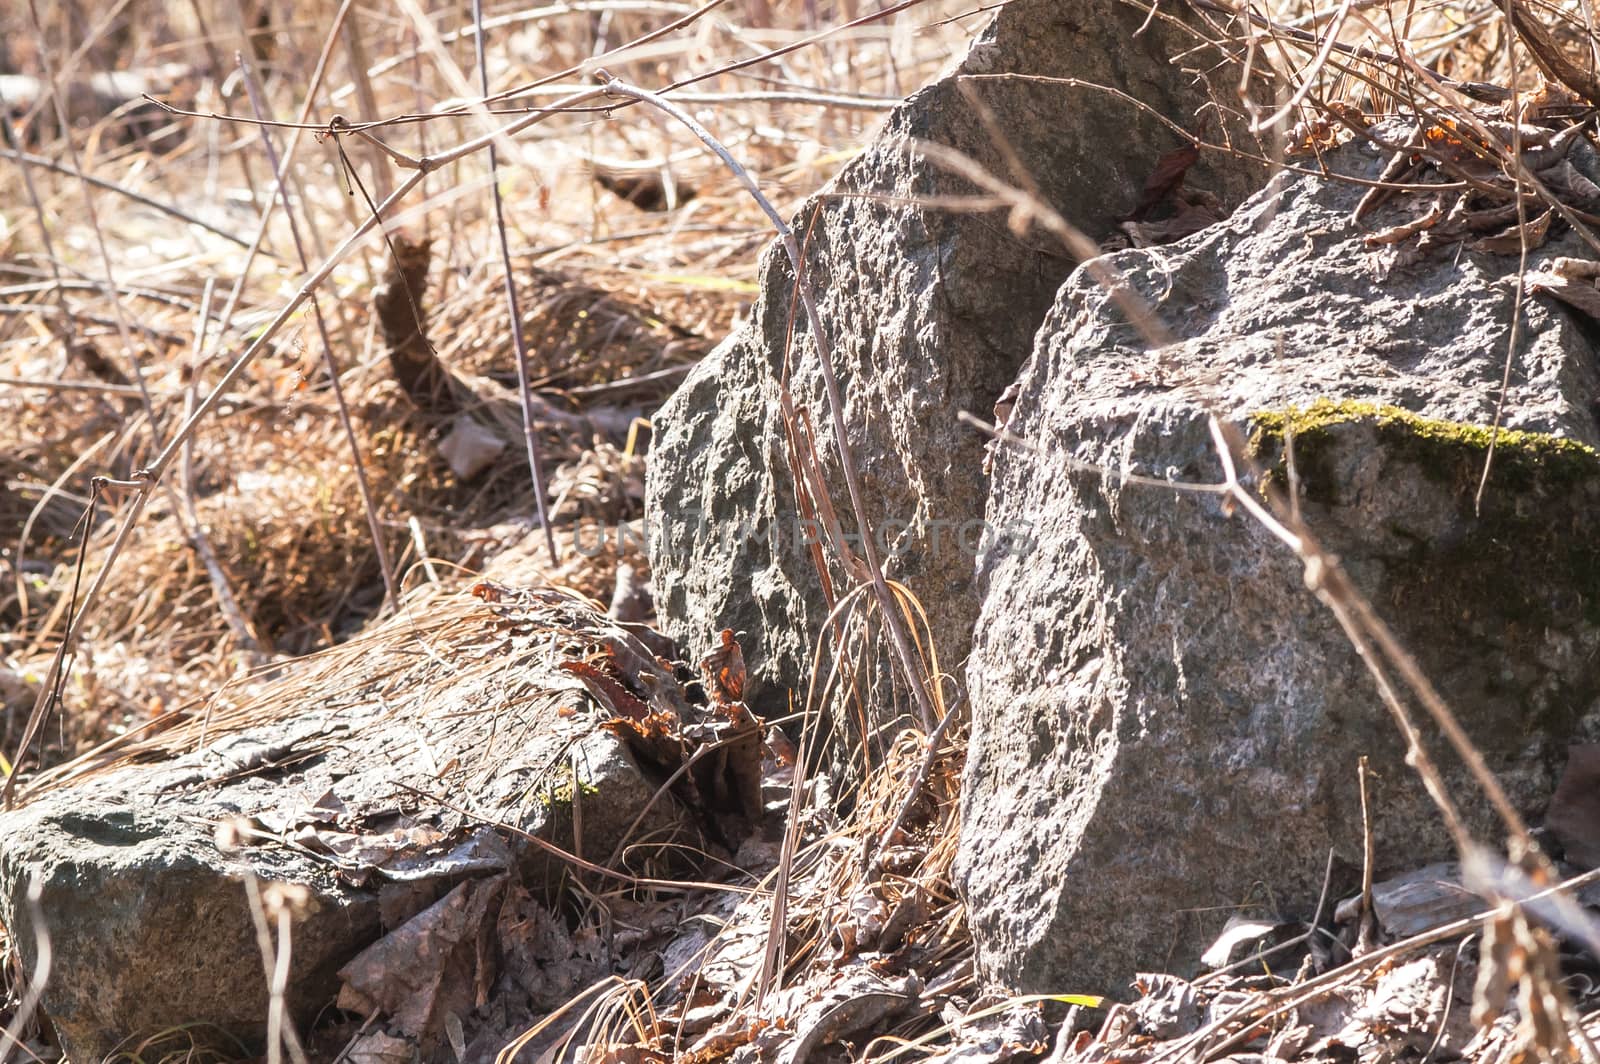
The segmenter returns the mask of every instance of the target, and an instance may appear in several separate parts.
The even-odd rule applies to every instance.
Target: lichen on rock
[[[1292,434],[1302,517],[1440,689],[1520,810],[1535,815],[1552,792],[1568,743],[1600,735],[1600,581],[1592,526],[1600,511],[1600,428],[1593,415],[1600,370],[1587,326],[1543,300],[1526,301],[1490,478],[1478,499],[1510,336],[1517,258],[1466,252],[1384,261],[1350,219],[1362,190],[1336,180],[1282,175],[1223,224],[1176,244],[1101,259],[1147,301],[1172,342],[1155,348],[1083,269],[1066,282],[1022,372],[1009,429],[1032,445],[998,452],[988,521],[1027,527],[1037,548],[1023,558],[992,550],[978,564],[983,604],[967,669],[974,713],[958,867],[984,975],[1019,990],[1118,992],[1137,969],[1192,961],[1233,911],[1310,916],[1331,849],[1345,875],[1360,867],[1363,828],[1355,765],[1367,756],[1378,780],[1371,821],[1379,861],[1397,867],[1455,856],[1447,831],[1403,756],[1405,748],[1356,653],[1329,613],[1306,590],[1299,560],[1268,533],[1210,496],[1123,482],[1122,473],[1201,484],[1221,479],[1210,418],[1250,426],[1262,489],[1286,490],[1285,434]],[[1498,824],[1460,765],[1430,732],[1426,737],[1474,831],[1494,840]],[[1332,170],[1371,178],[1382,159],[1357,145],[1327,155]],[[1571,236],[1530,253],[1529,267],[1577,250]],[[1380,209],[1365,224],[1389,226],[1409,208],[1402,202]],[[1062,455],[1104,470],[1102,475],[1067,470]]]

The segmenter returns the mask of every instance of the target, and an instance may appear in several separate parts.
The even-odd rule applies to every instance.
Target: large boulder
[[[971,528],[981,523],[987,495],[982,438],[956,419],[962,409],[986,413],[1015,376],[1056,291],[1075,264],[1041,231],[1012,233],[1004,213],[950,202],[977,190],[919,151],[918,142],[936,142],[964,153],[1006,182],[1033,182],[1040,197],[1096,239],[1135,209],[1159,158],[1184,143],[1153,115],[1114,95],[1050,78],[1073,78],[1126,91],[1158,113],[1194,129],[1209,96],[1194,68],[1218,68],[1222,96],[1234,94],[1237,77],[1167,18],[1153,20],[1120,0],[1021,0],[1004,6],[961,64],[896,110],[870,145],[800,211],[792,224],[807,246],[822,327],[830,332],[845,402],[844,421],[864,489],[868,520],[890,561],[890,575],[908,585],[927,608],[941,665],[949,671],[963,658],[977,610]],[[747,323],[699,366],[655,418],[656,437],[648,475],[649,549],[660,615],[682,646],[702,648],[724,627],[744,633],[755,699],[783,707],[791,689],[802,692],[828,604],[801,516],[779,395],[787,381],[845,532],[855,533],[814,347],[794,302],[791,267],[775,247],[763,260],[760,296]],[[1196,180],[1235,204],[1256,185],[1251,164],[1223,156],[1220,169],[1196,167]],[[835,599],[851,586],[832,557],[827,571]],[[886,721],[895,698],[871,700]],[[860,659],[892,660],[885,644]]]
[[[1300,563],[1282,544],[1215,496],[1137,485],[1124,474],[1214,484],[1222,474],[1207,423],[1212,412],[1247,430],[1267,482],[1286,486],[1285,438],[1292,431],[1304,518],[1434,680],[1517,804],[1528,815],[1547,802],[1571,741],[1600,735],[1600,542],[1591,533],[1600,502],[1597,365],[1591,324],[1540,298],[1525,303],[1504,422],[1481,511],[1474,506],[1508,344],[1519,260],[1450,246],[1423,253],[1364,238],[1421,214],[1427,206],[1403,197],[1358,226],[1351,219],[1365,187],[1283,174],[1223,225],[1162,249],[1126,251],[1101,260],[1147,300],[1174,343],[1156,351],[1085,270],[1065,284],[1022,374],[1009,428],[1032,445],[999,452],[988,521],[1016,533],[980,560],[984,602],[967,671],[973,715],[958,869],[984,974],[1020,990],[1117,992],[1140,967],[1191,963],[1232,912],[1270,897],[1309,916],[1331,848],[1349,869],[1362,861],[1357,760],[1368,757],[1373,771],[1372,828],[1379,863],[1406,867],[1455,855],[1449,835],[1404,758],[1405,745],[1365,669],[1329,612],[1307,592]],[[1425,723],[1427,743],[1480,840],[1504,839],[1466,771]],[[1335,169],[1372,179],[1383,160],[1350,146],[1331,157]],[[1529,269],[1584,248],[1571,236],[1531,254]],[[1068,455],[1102,467],[1106,476],[1069,469]]]
[[[526,839],[535,836],[597,864],[629,863],[623,848],[630,839],[675,839],[684,829],[682,807],[642,771],[625,743],[602,728],[595,697],[563,663],[583,659],[645,662],[649,655],[576,597],[485,586],[486,603],[464,595],[412,601],[398,617],[355,641],[295,664],[282,677],[231,709],[202,707],[174,731],[121,751],[126,767],[92,771],[0,815],[0,917],[31,971],[46,935],[52,961],[42,1003],[72,1060],[97,1061],[160,1032],[181,1031],[196,1042],[260,1048],[270,1001],[245,879],[293,900],[292,963],[287,1000],[291,1022],[303,1025],[335,999],[342,965],[465,880],[513,872],[530,891],[556,894],[572,867]]]

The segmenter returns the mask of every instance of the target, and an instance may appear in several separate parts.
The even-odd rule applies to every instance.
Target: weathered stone
[[[252,1040],[265,1026],[268,997],[262,962],[239,871],[215,846],[211,827],[185,816],[227,817],[232,810],[154,807],[125,772],[0,816],[0,915],[32,967],[43,927],[53,956],[43,1003],[71,1060],[97,1061],[163,1030],[193,1023],[195,1040],[206,1044],[228,1036]],[[375,895],[347,889],[308,859],[290,859],[274,866],[249,862],[263,878],[307,886],[310,899],[296,921],[289,1006],[296,1015],[329,998],[332,975],[356,943],[370,941],[380,932]],[[42,920],[34,920],[25,896],[33,882],[39,882]]]
[[[889,572],[912,588],[928,609],[942,668],[951,668],[963,658],[979,603],[972,589],[973,552],[985,508],[984,438],[957,420],[959,410],[987,413],[1029,353],[1032,336],[1074,263],[1041,230],[1015,235],[1003,213],[948,202],[977,191],[917,149],[921,141],[954,147],[1005,181],[1032,181],[1043,199],[1096,239],[1133,209],[1158,158],[1183,143],[1153,116],[1108,93],[1034,78],[1069,77],[1123,89],[1156,111],[1195,128],[1206,86],[1167,58],[1196,44],[1168,21],[1156,19],[1140,34],[1146,14],[1117,0],[1021,0],[1005,6],[955,71],[909,98],[866,150],[800,211],[793,227],[807,246],[822,328],[829,329],[845,403],[844,418],[876,538],[893,558]],[[848,534],[855,531],[815,351],[793,299],[790,264],[775,247],[763,261],[761,292],[749,322],[699,366],[658,415],[648,481],[651,563],[661,617],[682,647],[705,647],[723,627],[745,632],[753,695],[784,706],[788,688],[802,691],[827,605],[799,511],[778,394],[785,379],[809,428],[835,510]],[[1221,171],[1196,167],[1196,178],[1236,203],[1256,182],[1251,165],[1223,158]],[[833,558],[829,573],[836,597],[850,585]],[[1184,59],[1185,67],[1212,67],[1203,50]],[[887,690],[873,704],[889,720]]]
[[[1600,542],[1592,533],[1600,505],[1600,440],[1592,405],[1600,393],[1591,327],[1544,300],[1527,301],[1504,422],[1525,432],[1502,435],[1480,514],[1473,507],[1507,347],[1518,260],[1449,248],[1410,262],[1390,248],[1368,249],[1350,216],[1364,188],[1284,174],[1223,225],[1169,247],[1106,257],[1151,304],[1175,343],[1154,351],[1082,269],[1065,285],[1022,376],[1010,428],[1038,449],[1005,448],[998,457],[989,521],[1019,533],[980,560],[984,603],[967,672],[974,714],[958,867],[984,974],[1022,990],[1116,991],[1142,965],[1189,965],[1237,907],[1271,896],[1310,915],[1330,849],[1359,868],[1362,832],[1356,761],[1368,755],[1374,772],[1373,831],[1380,865],[1402,868],[1455,855],[1450,838],[1403,756],[1405,746],[1364,667],[1329,611],[1307,592],[1300,562],[1252,519],[1226,514],[1218,497],[1126,483],[1124,473],[1213,484],[1221,478],[1207,414],[1254,428],[1254,449],[1272,484],[1285,485],[1284,429],[1292,427],[1304,518],[1433,679],[1522,811],[1534,813],[1548,800],[1569,741],[1600,731]],[[1504,837],[1460,763],[1425,722],[1425,741],[1480,839]],[[1354,146],[1338,152],[1334,167],[1374,178],[1381,160]],[[1383,229],[1427,209],[1403,197],[1367,223]],[[1530,269],[1582,246],[1571,236],[1530,255]],[[1108,475],[1069,471],[1067,455],[1099,465]]]
[[[1459,862],[1452,861],[1431,864],[1373,884],[1371,895],[1372,913],[1383,933],[1397,939],[1404,939],[1486,911],[1488,906],[1484,898],[1464,885]],[[1339,902],[1335,909],[1335,920],[1342,924],[1355,924],[1361,919],[1363,895],[1358,892]]]
[[[572,866],[519,839],[535,834],[596,863],[611,863],[629,838],[672,839],[683,826],[678,804],[644,775],[622,742],[598,727],[594,701],[576,677],[562,670],[564,635],[579,648],[620,634],[588,605],[553,591],[524,598],[510,591],[486,603],[465,595],[416,603],[377,631],[300,663],[225,718],[260,721],[242,731],[219,716],[201,749],[157,762],[104,772],[40,794],[22,808],[0,814],[0,918],[32,968],[42,927],[26,897],[32,882],[43,888],[39,908],[53,958],[43,1006],[74,1060],[99,1061],[121,1042],[179,1027],[199,1041],[261,1043],[269,997],[243,878],[302,886],[308,897],[292,929],[291,1016],[303,1023],[334,999],[337,970],[389,928],[415,914],[462,879],[515,869],[531,891],[556,890]],[[149,744],[142,756],[157,756],[207,732],[201,708],[170,740]],[[243,846],[225,853],[216,840],[221,825],[233,825]]]

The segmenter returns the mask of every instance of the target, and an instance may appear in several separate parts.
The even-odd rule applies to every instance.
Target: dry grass
[[[92,189],[64,173],[6,164],[0,182],[8,207],[0,233],[0,557],[0,664],[38,678],[65,626],[79,548],[71,539],[97,474],[124,477],[150,460],[233,357],[278,309],[302,272],[282,209],[272,211],[258,258],[245,254],[272,189],[272,166],[254,124],[152,114],[147,104],[89,116],[61,139],[44,98],[33,110],[9,98],[28,149],[143,197]],[[206,572],[180,495],[158,491],[87,625],[48,757],[66,755],[210,689],[253,661],[244,634],[269,653],[300,654],[347,639],[383,606],[379,566],[311,315],[298,316],[198,431],[186,486],[228,588]],[[540,434],[558,522],[638,518],[637,460],[623,455],[632,418],[648,414],[690,365],[726,333],[752,291],[756,257],[767,236],[758,212],[696,145],[639,108],[573,113],[534,127],[500,160],[533,386],[560,409],[588,414],[596,433],[555,425]],[[137,0],[116,7],[63,3],[7,8],[0,68],[76,82],[99,70],[152,71],[150,90],[182,108],[247,116],[252,112],[231,57],[248,56],[273,117],[390,117],[442,109],[474,80],[470,29],[458,7],[355,9],[346,20],[360,42],[333,41],[326,74],[305,99],[338,5],[261,6],[240,17],[231,4],[154,5]],[[432,447],[437,427],[416,415],[389,379],[367,306],[387,249],[374,238],[331,276],[320,297],[390,557],[409,583],[484,564],[533,514],[525,467],[515,446],[472,483],[457,483]],[[884,108],[962,47],[975,16],[939,25],[959,4],[929,5],[689,88],[692,104],[752,166],[779,203],[796,203],[850,155]],[[428,308],[435,347],[456,371],[510,385],[516,379],[481,152],[432,175],[399,224],[435,243]],[[667,2],[487,9],[492,89],[529,84],[681,18],[690,7]],[[606,66],[651,87],[792,42],[840,20],[830,5],[776,5],[768,26],[747,21],[767,5],[730,4]],[[289,174],[296,221],[313,264],[366,213],[362,191],[349,195],[334,144],[302,134]],[[479,132],[480,119],[459,116],[382,126],[377,132],[405,152],[435,149]],[[88,538],[86,580],[100,566],[126,498],[103,496]],[[569,557],[560,574],[603,600],[610,592],[604,553]],[[386,160],[352,137],[346,150],[374,198],[395,181]],[[573,73],[496,107],[526,107],[585,84]],[[607,188],[631,192],[652,181],[675,210],[644,210]],[[180,208],[238,240],[176,221],[149,203]],[[230,625],[217,604],[219,593],[235,597],[243,623]],[[13,706],[0,739],[12,751],[21,726]],[[197,345],[202,303],[212,319]],[[60,379],[102,390],[51,388]],[[804,101],[825,89],[834,105]]]
[[[293,231],[297,225],[312,267],[364,216],[363,193],[348,194],[334,145],[303,134],[288,171],[295,227],[271,201],[273,167],[254,125],[140,112],[144,137],[124,135],[135,110],[86,113],[64,138],[47,113],[7,98],[23,147],[57,166],[0,166],[0,409],[0,750],[10,757],[82,585],[101,567],[129,500],[114,490],[100,496],[85,535],[75,537],[99,475],[122,477],[149,463],[228,365],[278,311],[303,275]],[[452,590],[492,560],[605,601],[620,561],[644,569],[640,536],[615,532],[641,517],[643,447],[637,424],[729,329],[753,295],[757,257],[770,235],[758,209],[701,148],[640,107],[567,114],[530,130],[500,162],[532,384],[558,412],[584,417],[540,429],[561,563],[544,562],[525,466],[515,446],[472,482],[458,483],[434,449],[438,426],[415,411],[391,379],[369,306],[388,251],[374,238],[334,272],[318,295],[387,551],[413,605]],[[153,498],[86,625],[57,710],[27,771],[37,787],[113,759],[157,756],[284,710],[254,698],[256,667],[326,648],[371,653],[362,633],[383,616],[384,586],[314,317],[301,312],[239,380],[195,436],[192,454]],[[366,118],[432,110],[462,93],[454,68],[474,70],[459,5],[423,12],[428,30],[445,33],[448,63],[430,49],[409,6],[355,10],[360,49],[336,41],[322,82],[311,79],[337,5],[230,5],[119,5],[62,3],[0,11],[0,68],[72,81],[99,70],[144,70],[174,62],[194,67],[150,90],[183,109],[250,115],[232,53],[248,56],[271,115]],[[676,96],[719,133],[786,212],[849,158],[886,109],[960,51],[984,15],[952,0],[930,0],[920,8],[694,86]],[[399,224],[433,242],[428,331],[443,361],[482,388],[516,379],[481,152],[430,176]],[[488,9],[490,73],[495,90],[533,81],[684,16],[687,4],[644,3]],[[733,2],[606,68],[649,88],[792,43],[842,20],[845,4]],[[434,150],[479,132],[477,119],[455,117],[380,129],[403,151]],[[372,197],[393,183],[384,160],[351,138],[347,149]],[[585,84],[571,75],[512,104],[542,101]],[[26,983],[9,969],[0,1014],[8,1018]],[[490,402],[492,422],[514,407],[510,392]],[[646,210],[652,181],[671,210]],[[162,207],[179,208],[211,228],[185,224]],[[221,565],[208,573],[197,531]],[[598,897],[606,912],[638,903]],[[86,193],[74,169],[102,182]]]
[[[10,755],[32,697],[6,678],[40,676],[66,625],[80,554],[92,574],[119,524],[118,495],[103,496],[80,549],[73,537],[98,473],[122,477],[151,461],[195,400],[279,310],[304,274],[281,210],[261,225],[273,175],[257,126],[124,109],[91,115],[63,137],[43,102],[18,116],[29,149],[132,193],[85,188],[61,171],[7,164],[0,179],[0,535],[0,749]],[[640,517],[640,458],[628,430],[733,323],[750,296],[766,228],[754,203],[686,137],[642,107],[561,114],[503,147],[501,176],[534,385],[557,410],[587,418],[587,431],[563,420],[540,429],[563,562],[539,575],[603,601],[620,560],[642,566],[636,540],[580,552],[587,530]],[[351,654],[385,602],[379,566],[313,319],[303,313],[239,382],[198,435],[184,475],[156,496],[89,621],[44,758],[48,766],[204,698],[260,660],[245,640],[281,658],[344,644]],[[184,109],[250,114],[230,56],[248,55],[274,117],[395,119],[374,132],[412,155],[462,141],[484,128],[470,113],[406,121],[468,94],[475,64],[458,6],[354,8],[351,40],[326,41],[336,4],[254,6],[60,2],[0,12],[0,72],[53,73],[60,84],[94,71],[184,66],[150,87]],[[1207,29],[1264,78],[1260,120],[1301,157],[1383,114],[1464,119],[1470,92],[1519,117],[1560,117],[1597,66],[1580,3],[1511,5],[1547,27],[1549,43],[1514,48],[1500,3],[1253,7],[1254,22],[1201,2]],[[907,731],[868,772],[847,825],[814,807],[796,837],[780,934],[789,948],[771,986],[804,994],[829,980],[869,922],[913,904],[924,979],[952,995],[971,990],[970,941],[948,877],[956,838],[959,741],[919,780],[923,735]],[[514,446],[471,483],[458,483],[434,449],[438,426],[416,412],[391,380],[367,307],[387,251],[375,238],[335,271],[320,295],[388,552],[407,587],[437,582],[447,591],[499,553],[540,557],[525,466]],[[784,214],[849,158],[886,105],[929,78],[984,20],[968,4],[930,0],[925,5],[676,93],[755,171]],[[398,224],[435,242],[429,332],[446,363],[479,381],[516,379],[482,152],[431,175]],[[640,2],[490,8],[490,78],[495,90],[530,84],[688,14],[682,3]],[[855,3],[734,2],[605,66],[623,79],[652,88],[766,52],[848,19]],[[334,142],[305,134],[289,169],[293,208],[313,265],[364,218],[364,192],[349,193]],[[691,1050],[640,1019],[659,988],[621,982],[587,1015],[593,1043],[638,1046],[640,1060]],[[368,194],[379,199],[397,178],[381,154],[342,137]],[[938,1025],[925,1015],[883,1032],[866,1055],[883,1056]],[[496,107],[531,106],[587,86],[572,73]],[[121,750],[147,756],[193,740],[190,723]],[[921,795],[887,855],[879,843],[912,785]],[[220,726],[242,726],[273,711],[244,697]],[[197,530],[220,559],[225,589],[202,562]],[[151,203],[198,214],[212,229],[182,224]],[[225,594],[235,601],[244,631],[218,607]],[[264,255],[245,254],[260,224]],[[310,77],[326,47],[327,75]]]

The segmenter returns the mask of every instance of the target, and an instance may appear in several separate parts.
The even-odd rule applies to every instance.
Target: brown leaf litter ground
[[[463,880],[352,962],[344,992],[306,1038],[311,1060],[409,1061],[419,1040],[449,1059],[747,1062],[906,1058],[981,1061],[1509,1060],[1582,1051],[1598,1025],[1555,1022],[1556,996],[1593,1004],[1592,953],[1534,930],[1514,915],[1475,916],[1448,868],[1425,874],[1428,919],[1405,923],[1394,884],[1309,926],[1240,920],[1206,978],[1144,977],[1127,1004],[986,995],[949,873],[959,821],[960,732],[903,735],[855,794],[833,795],[822,778],[794,784],[796,720],[755,722],[740,705],[734,646],[634,690],[609,663],[639,632],[604,616],[618,584],[642,574],[642,481],[650,411],[740,315],[768,232],[757,211],[703,153],[635,110],[568,115],[533,129],[501,174],[532,383],[546,412],[538,430],[560,563],[545,558],[516,427],[516,371],[482,158],[470,158],[427,184],[428,206],[401,223],[433,258],[419,310],[437,356],[479,402],[465,410],[509,443],[463,477],[439,448],[451,426],[397,384],[371,307],[390,249],[375,239],[333,274],[320,298],[337,376],[330,379],[316,319],[304,314],[231,389],[149,509],[112,574],[23,783],[38,790],[104,771],[175,759],[282,717],[290,689],[337,695],[357,675],[399,700],[438,697],[493,714],[516,623],[556,636],[587,710],[665,776],[688,807],[742,817],[742,827],[707,818],[694,846],[630,868],[627,883],[577,867],[565,892],[539,897],[505,875]],[[305,273],[281,210],[264,228],[262,255],[246,254],[271,188],[272,166],[253,125],[170,117],[128,96],[77,114],[68,138],[22,82],[5,82],[10,152],[44,153],[51,165],[6,168],[0,253],[0,749],[10,758],[81,584],[105,559],[125,502],[114,489],[96,498],[92,475],[125,476],[148,461]],[[695,105],[786,211],[848,158],[884,109],[927,79],[983,22],[976,6],[934,1],[697,87]],[[230,57],[236,47],[257,68],[266,109],[280,118],[297,113],[335,12],[327,1],[240,17],[227,5],[159,6],[10,6],[0,68],[84,82],[97,70],[147,71],[142,90],[196,111],[250,114]],[[336,49],[309,113],[403,114],[461,94],[450,68],[474,69],[458,8],[417,20],[399,10],[349,14],[361,31]],[[490,11],[493,84],[520,85],[666,25],[690,9],[654,2]],[[744,2],[608,67],[645,86],[768,50],[857,15],[857,4]],[[1274,24],[1275,43],[1301,49],[1315,114],[1290,139],[1313,154],[1354,99],[1370,113],[1394,87],[1395,70],[1295,38],[1327,20],[1315,11]],[[1493,5],[1434,6],[1406,18],[1420,60],[1444,72],[1508,84]],[[304,136],[291,170],[292,206],[313,263],[364,213],[329,144]],[[373,843],[347,810],[311,806],[268,828],[372,870],[427,850],[426,831]],[[419,745],[411,763],[468,795],[498,767],[492,758],[432,765]],[[420,151],[472,129],[455,118],[402,126]],[[0,1024],[12,1022],[28,982],[13,951],[0,990]],[[380,531],[376,545],[332,380],[339,381]],[[420,984],[396,985],[400,961],[426,953],[440,960]],[[454,802],[455,827],[499,821],[506,811]],[[381,192],[380,158],[355,149],[356,172]],[[1556,46],[1571,44],[1575,13],[1552,7]],[[128,1045],[127,1059],[179,1059],[169,1047]],[[201,1059],[228,1059],[197,1032],[182,1033]],[[571,91],[571,79],[526,93],[524,105]],[[398,584],[399,607],[385,606],[384,556]],[[1356,16],[1349,42],[1383,33]],[[32,1027],[28,1051],[48,1053],[45,1029]],[[423,629],[437,658],[411,652]]]

